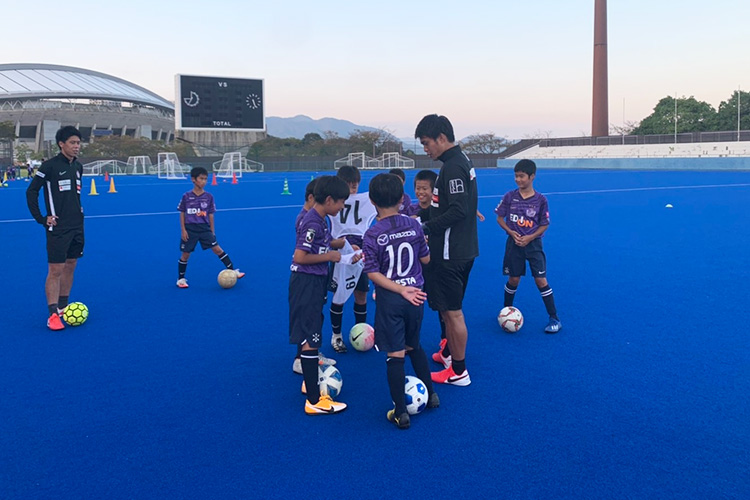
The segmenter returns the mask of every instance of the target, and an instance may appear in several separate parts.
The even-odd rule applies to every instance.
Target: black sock
[[[554,301],[553,291],[549,285],[545,287],[539,289],[541,295],[545,305],[548,315],[552,318],[559,320],[556,309]]]
[[[53,303],[52,304],[48,304],[48,308],[49,312],[50,315],[55,314],[57,314],[58,303]]]
[[[445,333],[447,328],[441,313],[438,313],[441,326],[441,339],[447,338]],[[447,340],[442,351],[442,356],[446,358],[451,356],[451,352]]]
[[[395,414],[398,416],[406,412],[405,391],[405,379],[404,358],[392,357],[386,358],[387,368],[387,378],[390,391],[391,397],[395,405]]]
[[[455,357],[452,361],[452,367],[455,374],[458,375],[462,374],[466,369],[465,363],[465,359],[460,360],[456,360]]]
[[[233,269],[233,265],[231,260],[226,252],[225,252],[218,256],[227,269]]]
[[[332,303],[330,307],[330,315],[331,323],[333,334],[340,335],[342,328],[343,304],[336,304]]]
[[[428,390],[428,394],[433,394],[433,389],[430,371],[427,356],[421,345],[416,346],[418,347],[406,352],[410,358],[412,366],[417,377],[422,380]]]
[[[355,324],[362,323],[367,323],[367,304],[357,304],[355,301],[354,308]]]
[[[517,290],[518,285],[513,286],[509,283],[506,283],[504,291],[504,307],[509,307],[513,305],[514,297]]]
[[[59,296],[58,301],[58,303],[57,308],[61,310],[66,308],[68,304],[69,296]]]
[[[179,279],[181,279],[185,278],[186,271],[187,265],[187,261],[179,260],[178,263],[178,273]]]
[[[306,396],[308,401],[313,404],[317,404],[320,398],[320,393],[318,383],[318,349],[313,350],[303,350],[301,356],[302,370],[307,392]]]

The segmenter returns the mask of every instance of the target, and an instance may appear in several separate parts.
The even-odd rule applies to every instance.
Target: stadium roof
[[[170,102],[151,91],[122,79],[90,70],[66,66],[42,64],[0,64],[0,101],[28,99],[62,99],[69,98],[96,99],[127,102],[152,106],[169,111],[174,112],[174,105]]]

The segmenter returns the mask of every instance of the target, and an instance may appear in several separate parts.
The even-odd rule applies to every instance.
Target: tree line
[[[724,131],[737,130],[739,106],[740,126],[741,130],[750,130],[750,93],[737,90],[716,108],[704,101],[699,101],[692,96],[679,98],[668,96],[659,100],[651,114],[640,121],[611,126],[611,135],[637,135],[670,134],[675,133],[675,117],[678,133]],[[268,136],[250,146],[248,158],[273,157],[319,157],[344,156],[352,152],[364,152],[369,156],[375,157],[387,152],[397,152],[406,156],[412,156],[416,154],[386,129],[374,130],[355,130],[346,138],[334,132],[308,133],[302,139]],[[155,156],[160,152],[174,152],[181,157],[195,156],[195,152],[190,144],[177,141],[170,143],[126,136],[108,136],[99,138],[83,147],[81,155],[85,157],[99,158],[108,157],[117,158],[140,155]],[[492,132],[470,135],[459,142],[465,152],[472,154],[497,154],[515,142]],[[19,162],[43,158],[44,152],[34,153],[26,144],[19,144],[12,153]],[[6,144],[8,148],[16,138],[14,124],[10,122],[0,122],[0,144]],[[535,133],[524,138],[541,138],[551,136],[551,131]]]

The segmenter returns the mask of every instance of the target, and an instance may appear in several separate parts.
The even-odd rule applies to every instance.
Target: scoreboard
[[[206,130],[265,131],[264,99],[264,80],[182,75],[176,75],[175,110],[176,128],[183,130]]]

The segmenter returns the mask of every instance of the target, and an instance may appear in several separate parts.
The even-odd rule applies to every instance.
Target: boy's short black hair
[[[514,168],[514,172],[521,172],[525,173],[530,176],[535,175],[536,171],[536,167],[535,163],[531,160],[527,159],[522,159],[516,164]]]
[[[314,190],[318,179],[314,177],[307,185],[305,191],[305,201],[306,203],[310,195],[314,196]]]
[[[337,176],[326,175],[318,178],[314,188],[314,194],[315,202],[318,203],[323,204],[329,196],[335,201],[348,199],[349,195],[349,186],[344,180]]]
[[[356,166],[346,165],[339,168],[336,175],[338,177],[348,184],[353,183],[360,183],[361,179],[361,175],[358,168]]]
[[[400,204],[403,198],[403,183],[396,175],[381,173],[372,178],[369,184],[369,198],[375,206],[382,208],[396,207]]]
[[[403,182],[405,182],[406,176],[404,171],[400,168],[391,168],[388,173],[394,175],[398,176],[402,181]]]
[[[415,138],[420,139],[426,137],[436,140],[442,132],[444,135],[450,143],[456,142],[452,125],[447,117],[435,114],[424,116],[417,126],[415,133]]]
[[[414,182],[416,187],[416,181],[425,181],[425,180],[429,182],[431,188],[433,189],[438,176],[435,172],[431,170],[426,169],[420,171],[416,174]]]
[[[66,126],[59,129],[56,133],[55,139],[58,146],[60,142],[65,143],[71,137],[76,136],[82,140],[82,137],[80,132],[76,127],[72,126]]]
[[[190,172],[190,178],[195,179],[201,175],[209,176],[207,170],[203,167],[193,167]]]

